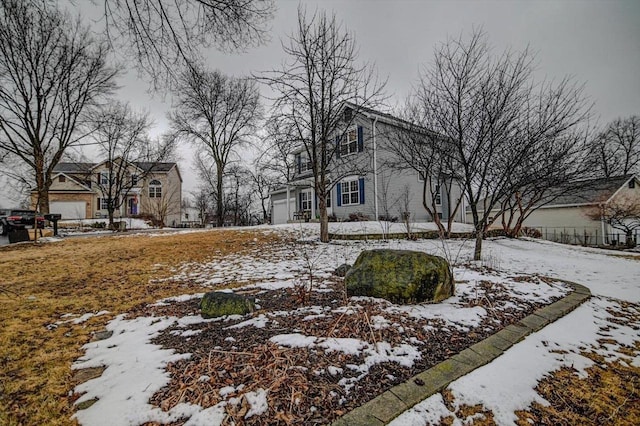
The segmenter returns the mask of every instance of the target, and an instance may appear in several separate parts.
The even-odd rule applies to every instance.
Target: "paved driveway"
[[[0,236],[0,246],[8,245],[9,244],[8,237],[6,236]]]

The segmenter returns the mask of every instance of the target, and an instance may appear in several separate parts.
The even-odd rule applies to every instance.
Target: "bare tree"
[[[102,3],[107,36],[111,42],[124,52],[126,58],[134,57],[137,61],[138,69],[146,73],[156,89],[161,85],[175,80],[175,70],[196,62],[201,58],[200,49],[214,46],[227,51],[238,50],[248,46],[259,44],[266,39],[267,33],[266,25],[272,18],[275,8],[273,0],[93,0],[94,3]]]
[[[206,225],[208,219],[208,215],[211,209],[211,195],[206,187],[201,187],[198,191],[193,193],[194,201],[194,208],[198,211],[200,223],[203,227]]]
[[[153,216],[154,220],[154,226],[164,227],[168,225],[167,220],[169,216],[181,214],[181,182],[177,181],[167,182],[167,184],[162,186],[161,194],[156,193],[154,197],[142,197],[141,207],[143,215],[147,214]]]
[[[13,161],[20,162],[15,168],[21,170],[24,165],[31,175],[28,179],[23,177],[36,192],[36,203],[41,213],[49,213],[49,202],[48,191],[52,183],[52,171],[61,159],[65,151],[83,136],[78,130],[88,110],[99,102],[100,97],[112,92],[117,71],[107,66],[108,45],[92,36],[90,30],[57,9],[50,2],[33,2],[13,0],[5,0],[0,5],[0,150]]]
[[[607,177],[625,175],[633,173],[640,173],[640,117],[636,116],[632,116],[627,118],[618,118],[607,125],[605,129],[598,134],[594,139],[591,146],[595,167],[599,175]]]
[[[330,189],[339,181],[339,144],[335,143],[336,138],[344,137],[360,108],[373,106],[381,100],[381,93],[385,83],[378,83],[373,65],[357,65],[358,56],[354,36],[343,28],[334,16],[329,16],[324,12],[319,12],[307,18],[305,9],[298,8],[298,28],[283,47],[290,60],[281,69],[263,73],[259,78],[277,93],[272,112],[281,123],[281,128],[288,132],[288,140],[298,143],[310,160],[320,215],[320,240],[326,243],[329,239],[328,226],[327,201]],[[348,116],[344,113],[344,107],[348,103],[353,113]],[[350,170],[353,171],[355,164],[351,164]],[[334,173],[329,180],[330,171]]]
[[[422,104],[414,100],[408,102],[402,114],[403,119],[389,136],[386,148],[392,155],[388,158],[389,166],[395,170],[408,170],[418,173],[423,183],[422,194],[422,205],[437,226],[441,239],[451,235],[453,224],[461,206],[464,195],[461,190],[455,191],[460,185],[458,174],[459,164],[453,152],[454,146],[450,141],[434,132],[423,127],[419,124],[426,121]],[[448,207],[447,228],[442,222],[440,210],[444,200]]]
[[[507,51],[498,56],[492,56],[486,35],[476,30],[466,42],[462,37],[450,40],[436,49],[433,67],[425,70],[415,96],[423,111],[423,127],[433,130],[447,141],[447,154],[454,157],[458,175],[464,189],[473,220],[476,237],[474,260],[480,260],[484,234],[496,215],[495,209],[500,202],[516,193],[523,186],[522,172],[534,162],[542,141],[559,140],[581,124],[588,116],[581,88],[564,79],[559,85],[548,84],[536,85],[532,78],[533,57],[527,49],[518,53]]]
[[[255,132],[257,123],[261,115],[261,111],[258,91],[254,82],[248,79],[228,77],[217,71],[208,71],[198,68],[191,68],[183,73],[180,77],[175,94],[177,105],[169,117],[176,136],[192,142],[200,151],[200,164],[207,166],[210,161],[215,168],[215,188],[218,226],[222,225],[224,220],[223,183],[226,168],[232,156],[240,146],[246,145]]]
[[[134,195],[133,199],[137,201],[139,194],[131,194],[133,189],[141,186],[143,181],[154,172],[159,162],[165,161],[173,152],[173,141],[169,138],[152,140],[148,136],[148,131],[151,125],[148,114],[133,112],[128,104],[116,103],[103,107],[94,118],[96,130],[91,137],[95,140],[101,158],[105,163],[106,172],[91,179],[107,201],[107,207],[109,222],[109,228],[113,230],[114,212],[119,211],[126,201],[128,195]]]
[[[616,198],[608,203],[604,202],[587,210],[586,215],[591,219],[605,222],[613,228],[624,232],[626,238],[625,245],[630,248],[635,246],[635,242],[633,239],[633,232],[640,228],[640,202],[639,198],[628,195]]]
[[[276,179],[274,175],[269,173],[268,170],[263,169],[260,163],[257,162],[254,169],[250,174],[255,192],[260,202],[261,212],[262,214],[261,223],[267,223],[270,221],[268,208],[267,207],[267,202],[270,197],[270,191],[276,188]]]

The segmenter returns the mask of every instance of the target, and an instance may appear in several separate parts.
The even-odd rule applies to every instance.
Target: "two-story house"
[[[349,127],[339,136],[335,136],[336,150],[334,158],[335,165],[329,173],[329,178],[333,180],[328,201],[328,213],[338,220],[345,220],[357,216],[374,220],[387,217],[402,220],[402,215],[409,213],[412,221],[429,221],[433,219],[423,206],[424,173],[393,167],[395,155],[390,148],[390,138],[397,137],[400,129],[406,129],[406,123],[391,115],[345,103],[343,110]],[[318,217],[317,199],[313,185],[313,165],[304,149],[295,150],[295,177],[285,185],[271,192],[271,212],[272,224],[279,224],[302,219],[314,219]],[[449,214],[448,199],[462,198],[459,186],[454,185],[449,198],[444,190],[434,185],[431,189],[436,194],[437,214],[446,218]],[[465,222],[464,205],[455,217],[456,221]]]
[[[169,162],[156,163],[142,162],[134,162],[126,164],[124,172],[119,170],[119,190],[111,193],[118,193],[120,198],[116,204],[121,205],[114,213],[114,217],[121,218],[145,214],[150,215],[170,226],[179,224],[181,219],[182,179],[177,163]],[[79,163],[61,162],[54,168],[53,181],[49,191],[50,209],[51,213],[60,213],[64,219],[105,218],[108,214],[109,198],[107,194],[110,176],[115,169],[106,161],[98,163]]]

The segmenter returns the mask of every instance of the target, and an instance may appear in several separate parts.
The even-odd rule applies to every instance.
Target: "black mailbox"
[[[58,236],[58,231],[57,222],[62,218],[61,214],[45,214],[44,216],[45,220],[53,222],[54,230],[54,236]]]

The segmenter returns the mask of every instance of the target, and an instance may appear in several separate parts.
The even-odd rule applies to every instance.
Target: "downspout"
[[[376,129],[376,125],[378,120],[378,116],[376,115],[372,123],[373,147],[373,155],[374,189],[374,200],[375,216],[375,220],[378,220],[380,216],[379,215],[378,190],[378,183],[377,160],[377,152]]]
[[[601,212],[601,217],[602,237],[602,243],[603,245],[606,244],[605,235],[605,220],[604,216],[605,216],[604,212],[605,210],[605,206],[603,205],[600,206]]]

